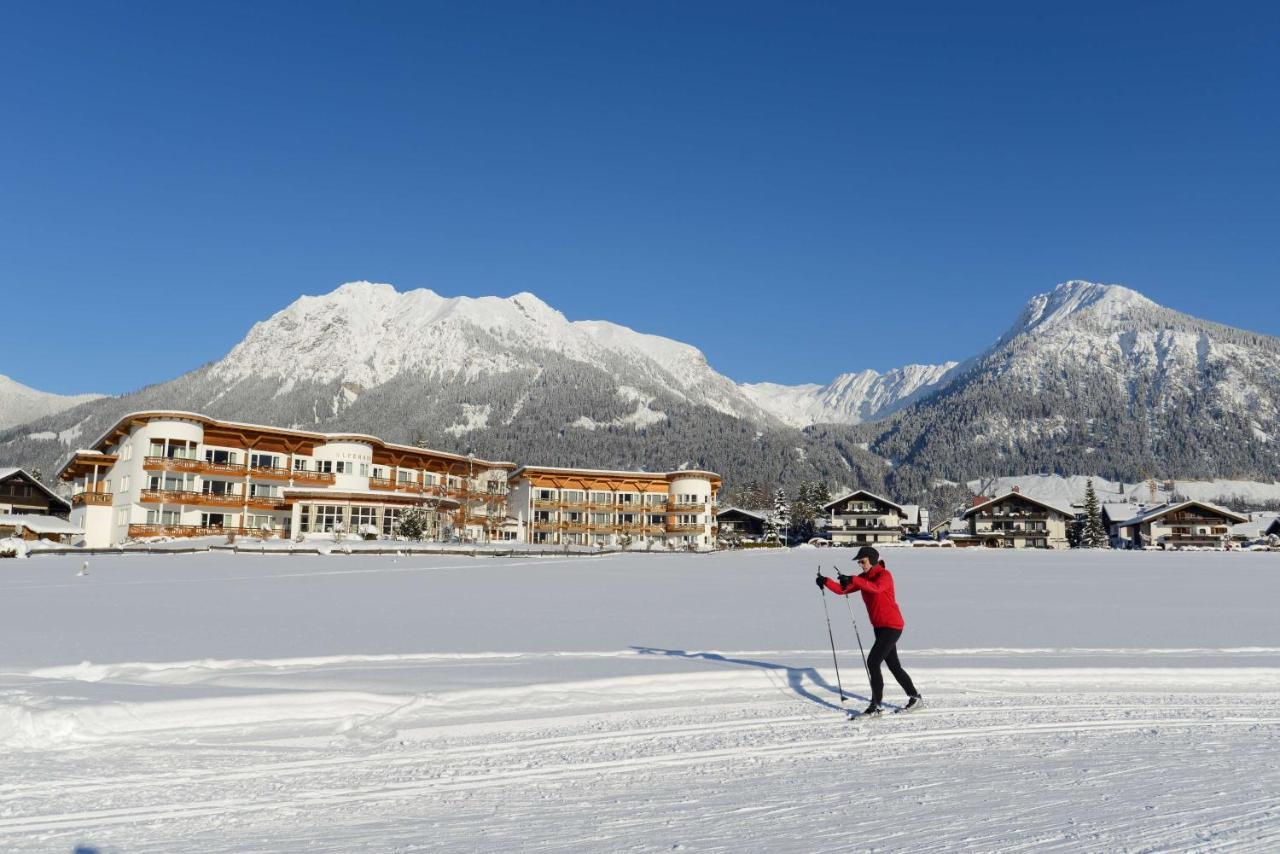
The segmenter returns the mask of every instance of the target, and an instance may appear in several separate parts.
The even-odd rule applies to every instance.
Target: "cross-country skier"
[[[902,711],[910,710],[922,704],[922,698],[898,658],[896,645],[902,634],[905,624],[896,601],[893,579],[875,548],[863,545],[854,558],[863,571],[859,575],[851,577],[841,574],[838,579],[830,579],[818,573],[817,584],[842,596],[860,590],[876,636],[867,661],[873,697],[863,715],[881,714],[884,684],[880,663],[886,663],[897,681],[909,697]]]

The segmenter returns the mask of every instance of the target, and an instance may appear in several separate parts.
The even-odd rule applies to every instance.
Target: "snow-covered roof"
[[[718,518],[730,512],[740,513],[763,522],[766,518],[764,514],[751,511],[736,507],[726,507],[717,512],[716,516]]]
[[[1144,523],[1190,506],[1197,506],[1223,515],[1236,523],[1242,523],[1248,521],[1246,517],[1233,511],[1203,501],[1193,500],[1188,500],[1174,503],[1167,503],[1143,510],[1136,515],[1123,521],[1116,523],[1123,528]]]
[[[56,516],[50,516],[23,514],[0,514],[0,527],[24,528],[36,534],[73,534],[84,535],[84,529]]]
[[[1277,519],[1268,517],[1231,525],[1231,534],[1232,538],[1256,539],[1265,535],[1268,529]]]
[[[1012,497],[1024,499],[1045,508],[1072,518],[1075,514],[1073,510],[1044,501],[1020,491],[1010,491],[1000,496],[988,500],[978,505],[969,508],[962,514],[962,518],[966,518],[986,508]]]
[[[905,507],[864,489],[858,489],[850,492],[824,505],[822,509],[827,510],[848,499],[858,495],[863,495],[882,503],[897,509],[901,513],[905,515]]]
[[[70,510],[70,503],[56,494],[41,482],[37,480],[22,468],[14,467],[8,467],[6,468],[0,468],[0,481],[19,474],[24,475],[33,485],[39,489],[51,500],[63,506],[66,510]]]

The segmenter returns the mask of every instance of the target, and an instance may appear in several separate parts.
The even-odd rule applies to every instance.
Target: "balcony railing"
[[[667,532],[672,533],[687,533],[702,532],[705,530],[705,526],[698,524],[669,523],[666,527]]]
[[[243,506],[245,499],[244,495],[210,493],[181,490],[158,490],[146,489],[141,492],[140,501],[148,503],[171,503],[238,508]]]
[[[387,478],[369,477],[369,489],[393,491],[397,489],[397,483]]]
[[[691,512],[704,510],[706,506],[705,502],[670,502],[666,508],[671,512]]]
[[[532,504],[533,508],[550,510],[554,509],[558,509],[563,505],[558,500],[538,499],[533,499]]]
[[[207,460],[176,457],[146,456],[143,465],[144,470],[157,470],[216,475],[230,477],[243,477],[249,469],[244,464],[221,462],[215,462]]]
[[[285,509],[282,503],[282,498],[278,496],[250,496],[247,501],[247,506],[252,509],[271,510]]]
[[[294,483],[321,485],[332,485],[335,481],[335,475],[331,472],[322,472],[310,470],[303,470],[295,469],[290,472],[290,476]]]
[[[73,495],[72,502],[72,506],[112,506],[113,494],[107,492],[85,491]]]
[[[206,536],[223,536],[233,534],[240,536],[253,536],[265,538],[284,537],[284,532],[257,528],[187,525],[177,524],[173,525],[142,523],[128,525],[128,537],[133,538],[163,536],[184,538]]]
[[[249,473],[253,478],[261,480],[272,480],[287,481],[291,479],[292,474],[289,469],[281,467],[257,466],[249,467]]]

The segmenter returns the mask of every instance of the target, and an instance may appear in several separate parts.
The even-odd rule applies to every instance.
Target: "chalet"
[[[961,541],[998,547],[1063,549],[1068,547],[1067,528],[1075,516],[1071,510],[1053,505],[1022,493],[1016,487],[1013,491],[996,498],[977,503],[961,515],[968,524],[968,532],[952,538]]]
[[[766,517],[762,514],[734,507],[728,507],[715,514],[719,528],[718,539],[723,542],[760,542],[764,539]]]
[[[1205,502],[1190,500],[1163,504],[1142,510],[1130,518],[1113,524],[1113,537],[1122,545],[1132,548],[1158,546],[1163,548],[1198,547],[1219,548],[1230,539],[1232,525],[1248,521],[1245,516]]]
[[[1276,517],[1271,523],[1263,532],[1265,536],[1275,536],[1280,537],[1280,517]]]
[[[855,490],[823,506],[823,510],[829,513],[827,533],[833,544],[838,545],[872,544],[901,541],[909,515],[906,508],[889,500],[865,490]],[[915,524],[919,524],[917,515]]]
[[[65,519],[69,516],[71,509],[70,503],[61,498],[21,468],[0,468],[0,514],[8,514],[54,516]]]

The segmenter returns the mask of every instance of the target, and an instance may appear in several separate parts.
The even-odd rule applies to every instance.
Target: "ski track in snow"
[[[842,622],[839,680],[827,648],[799,646],[821,629],[808,558],[789,576],[768,557],[735,584],[787,618],[746,633],[774,646],[698,650],[600,644],[616,624],[634,619],[652,637],[674,637],[688,629],[630,599],[601,623],[575,623],[583,648],[551,648],[557,625],[619,600],[593,597],[607,569],[696,598],[725,581],[708,559],[480,563],[483,576],[518,578],[524,606],[537,587],[546,594],[523,648],[487,650],[464,644],[466,621],[453,648],[284,655],[302,624],[281,608],[305,591],[305,620],[321,619],[346,650],[369,650],[368,623],[352,619],[351,608],[373,609],[378,624],[439,602],[430,619],[441,620],[478,581],[445,557],[415,565],[437,571],[417,577],[379,557],[291,559],[288,568],[227,558],[128,556],[105,562],[83,599],[36,578],[75,569],[70,561],[32,558],[0,581],[0,681],[0,851],[69,851],[79,843],[107,852],[446,851],[1110,851],[1119,850],[1272,851],[1280,847],[1280,772],[1273,761],[1280,732],[1280,650],[1265,630],[1241,632],[1231,644],[1067,646],[1042,626],[1011,634],[1022,645],[905,647],[902,654],[928,704],[911,714],[849,723],[841,710],[863,708],[869,689]],[[77,607],[117,608],[145,595],[144,623],[94,621],[87,640],[99,661],[60,665],[12,652],[37,641],[10,628],[19,612],[36,607],[84,618]],[[176,626],[219,627],[217,596],[189,597],[189,582],[223,583],[240,600],[286,620],[281,633],[250,637],[255,656],[161,657],[166,650],[212,654],[221,641],[161,641]],[[1159,569],[1171,612],[1197,600],[1202,557]],[[1231,591],[1239,578],[1280,587],[1271,563],[1217,556],[1216,583]],[[950,555],[902,557],[902,582],[923,611],[930,568],[954,572]],[[1058,576],[1062,563],[1019,557],[1013,566],[1034,587]],[[1138,630],[1141,640],[1180,639],[1186,630],[1159,610],[1129,620],[1169,627],[1166,636]],[[154,661],[122,660],[139,633],[156,632]],[[1175,597],[1180,567],[1193,571],[1186,601]],[[737,618],[731,610],[714,631],[724,637]],[[1081,602],[1096,606],[1092,587],[1080,584]],[[497,603],[509,601],[513,587],[499,583]],[[888,702],[902,695],[888,676]]]

